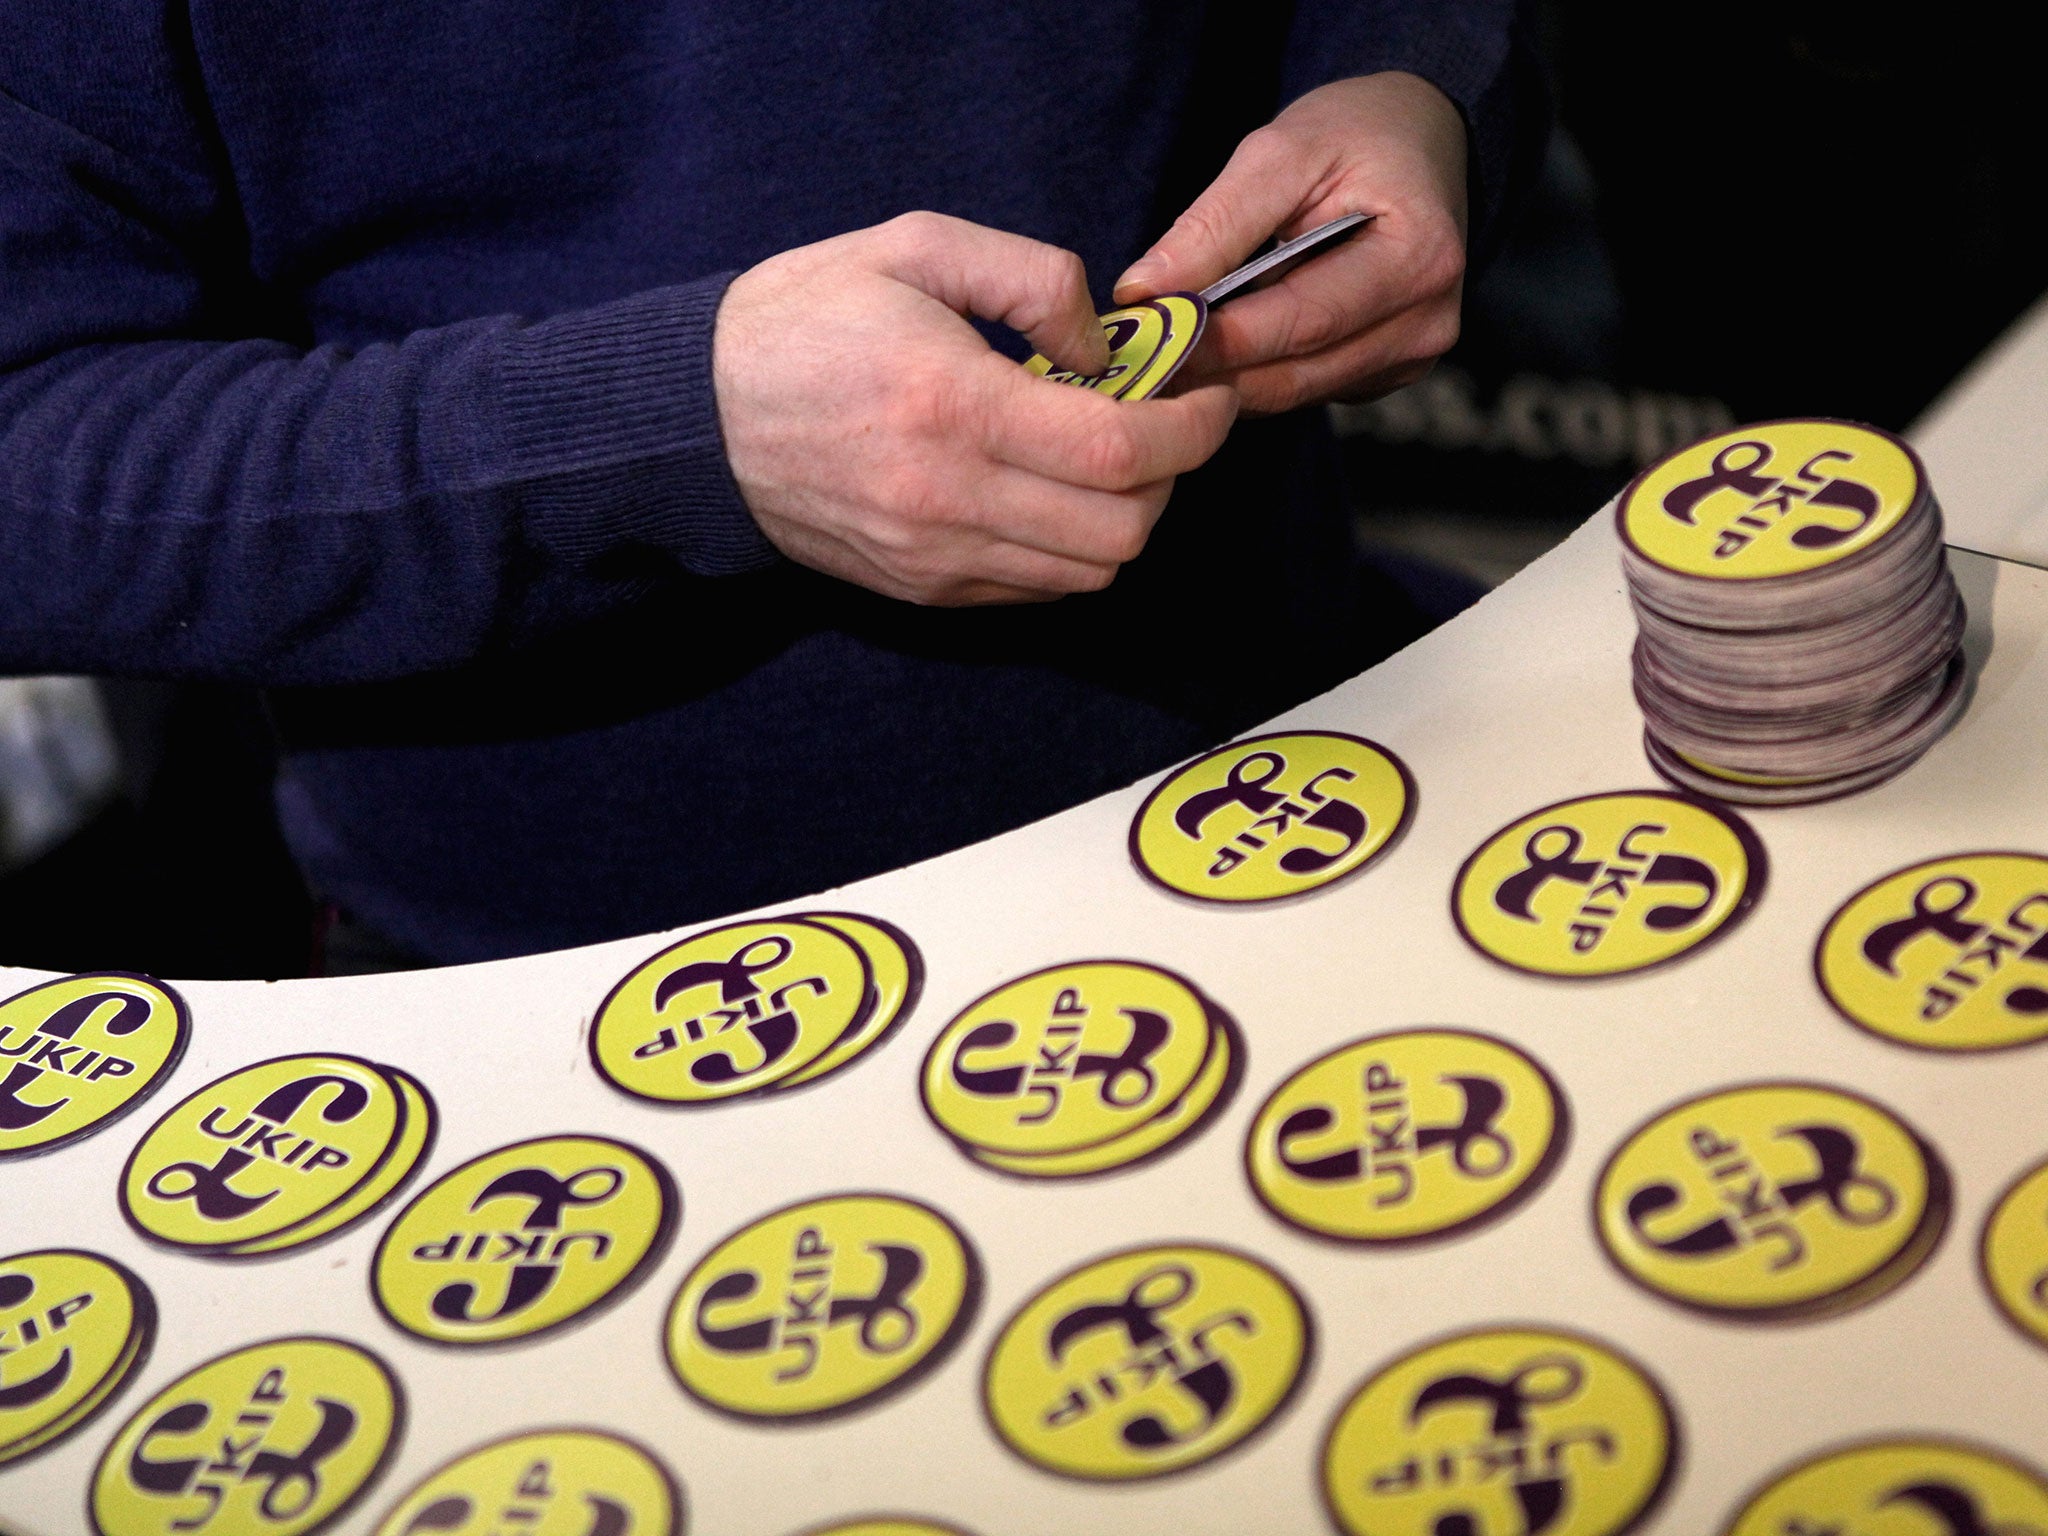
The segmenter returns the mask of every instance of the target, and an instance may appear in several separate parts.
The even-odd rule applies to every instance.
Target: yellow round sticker
[[[1446,1235],[1501,1216],[1539,1188],[1563,1154],[1569,1117],[1562,1094],[1541,1065],[1507,1042],[1471,1031],[1433,1028],[1397,1032],[1354,1042],[1310,1062],[1279,1086],[1256,1115],[1246,1143],[1246,1167],[1255,1194],[1280,1220],[1320,1236],[1365,1243],[1396,1243]]]
[[[1140,355],[1130,359],[1137,365],[1129,387],[1116,391],[1118,398],[1134,401],[1147,399],[1162,390],[1179,368],[1198,341],[1206,325],[1207,305],[1198,295],[1186,293],[1167,293],[1147,300],[1145,304],[1161,313],[1165,320],[1165,335],[1147,357]],[[1112,367],[1116,360],[1114,347]]]
[[[1777,1476],[1749,1500],[1726,1528],[1724,1536],[1827,1536],[1838,1531],[1844,1536],[2041,1536],[2048,1531],[2048,1485],[2039,1473],[1994,1450],[1951,1440],[1903,1438],[1871,1441],[1824,1453]]]
[[[147,1287],[125,1267],[102,1255],[72,1250],[42,1250],[0,1259],[0,1466],[42,1450],[78,1428],[105,1406],[147,1358],[156,1331],[156,1309]]]
[[[1466,1333],[1418,1348],[1368,1379],[1339,1413],[1324,1444],[1322,1469],[1324,1497],[1338,1527],[1352,1536],[1442,1536],[1500,1531],[1542,1532],[1544,1536],[1616,1536],[1634,1528],[1659,1501],[1677,1457],[1677,1427],[1660,1389],[1640,1367],[1611,1347],[1576,1334],[1540,1328],[1506,1327]]]
[[[88,1506],[98,1536],[171,1536],[179,1531],[260,1532],[265,1536],[305,1536],[339,1517],[371,1484],[400,1436],[404,1403],[397,1381],[382,1361],[357,1345],[327,1337],[290,1337],[253,1344],[198,1367],[164,1387],[131,1417],[103,1454],[93,1477]]]
[[[493,1536],[515,1531],[525,1536],[678,1536],[684,1523],[680,1489],[663,1466],[649,1451],[614,1433],[588,1428],[551,1428],[511,1435],[473,1450],[427,1477],[395,1505],[375,1529],[375,1536]]]
[[[900,1390],[944,1359],[971,1320],[981,1291],[980,1263],[964,1235],[946,1218],[923,1204],[887,1194],[847,1193],[814,1199],[770,1213],[723,1240],[692,1268],[672,1302],[666,1328],[667,1359],[681,1386],[701,1403],[741,1418],[789,1421],[846,1412]]]
[[[1165,969],[1135,960],[1072,961],[1007,982],[969,1005],[937,1036],[925,1059],[921,1089],[927,1112],[943,1131],[970,1149],[1013,1155],[1065,1154],[1102,1145],[1147,1124],[1186,1097],[1212,1053],[1212,1030],[1208,1005],[1189,981]]]
[[[1803,418],[1744,426],[1701,441],[1652,466],[1625,490],[1616,508],[1619,531],[1629,547],[1659,566],[1684,575],[1731,580],[1785,576],[1833,564],[1870,548],[1900,523],[1924,492],[1924,475],[1912,450],[1883,431],[1841,421]]]
[[[1210,1054],[1187,1093],[1160,1110],[1157,1115],[1111,1140],[1076,1151],[1018,1155],[1003,1154],[959,1143],[974,1160],[996,1171],[1022,1178],[1083,1178],[1126,1170],[1159,1156],[1202,1129],[1233,1099],[1242,1079],[1244,1052],[1235,1023],[1212,1004]]]
[[[819,1079],[845,1067],[889,1037],[914,1008],[922,992],[924,969],[920,952],[904,931],[879,919],[842,912],[810,912],[805,919],[839,932],[861,948],[869,962],[877,997],[868,1017],[847,1030],[840,1040],[809,1065],[775,1085],[779,1088],[793,1088]]]
[[[1933,1150],[1893,1114],[1865,1099],[1828,1086],[1765,1082],[1721,1090],[1667,1109],[1631,1135],[1606,1164],[1595,1190],[1596,1227],[1605,1250],[1628,1277],[1669,1300],[1721,1315],[1776,1319],[1832,1314],[1864,1303],[1898,1285],[1926,1259],[1945,1229],[1949,1211],[1949,1181]]]
[[[2002,1313],[2033,1342],[2048,1346],[2048,1161],[2023,1174],[2000,1196],[1987,1219],[1980,1246],[1980,1265],[1989,1290]]]
[[[439,1178],[412,1200],[385,1231],[371,1268],[373,1298],[390,1322],[415,1336],[440,1344],[484,1344],[531,1338],[578,1320],[627,1293],[665,1250],[679,1215],[679,1197],[669,1172],[652,1156],[626,1143],[593,1135],[555,1135],[513,1144],[477,1157]]]
[[[1111,357],[1106,370],[1098,375],[1084,375],[1055,365],[1042,354],[1033,356],[1024,365],[1028,372],[1050,380],[1133,401],[1146,399],[1163,388],[1202,334],[1208,309],[1197,295],[1174,292],[1098,316]]]
[[[1465,861],[1453,886],[1452,911],[1459,930],[1478,951],[1507,966],[1552,977],[1582,979],[1639,971],[1671,961],[1729,930],[1744,917],[1762,892],[1767,868],[1763,847],[1745,821],[1724,807],[1666,791],[1640,790],[1590,795],[1543,807],[1498,830]]]
[[[1968,852],[1927,860],[1883,877],[1852,896],[1829,921],[1818,942],[1814,964],[1819,985],[1831,1004],[1853,1024],[1900,1044],[1940,1051],[1985,1051],[2026,1044],[2048,1036],[2048,857],[2022,852]]]
[[[276,1058],[236,1071],[199,1090],[161,1117],[130,1155],[119,1183],[122,1211],[134,1229],[153,1241],[191,1251],[230,1255],[246,1245],[294,1246],[270,1240],[301,1236],[317,1224],[321,1237],[335,1230],[324,1218],[378,1177],[404,1141],[410,1111],[400,1086],[375,1064],[354,1057],[320,1053]]]
[[[50,1150],[89,1134],[135,1107],[167,1077],[182,1055],[189,1036],[189,1016],[180,996],[152,978],[124,972],[99,972],[76,975],[31,987],[0,1002],[0,1160]]]
[[[1271,901],[1323,887],[1360,870],[1388,847],[1414,814],[1415,786],[1404,764],[1384,747],[1359,737],[1331,732],[1288,732],[1255,737],[1228,744],[1173,772],[1150,793],[1133,820],[1129,836],[1130,856],[1142,875],[1169,891],[1210,901],[1236,903]]]
[[[665,1104],[691,1105],[728,1099],[779,1084],[819,1060],[842,1038],[861,1029],[879,1002],[863,946],[840,931],[799,917],[731,923],[691,937],[655,955],[618,984],[600,1006],[589,1035],[590,1056],[601,1078],[629,1095]]]
[[[1313,1345],[1310,1317],[1294,1287],[1262,1262],[1242,1253],[1206,1245],[1169,1244],[1128,1250],[1090,1262],[1047,1285],[1009,1320],[990,1352],[982,1381],[985,1409],[1001,1438],[1024,1459],[1048,1471],[1086,1480],[1127,1481],[1164,1475],[1213,1459],[1258,1431],[1288,1402],[1301,1379]]]

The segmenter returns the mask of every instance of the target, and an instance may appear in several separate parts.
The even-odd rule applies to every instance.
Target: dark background
[[[1737,421],[1798,414],[1845,416],[1901,430],[2048,285],[2037,183],[2040,146],[2022,48],[1961,10],[1896,12],[1834,0],[1689,8],[1609,0],[1552,0],[1540,14],[1559,120],[1539,186],[1501,258],[1469,291],[1466,336],[1428,381],[1389,400],[1337,412],[1356,488],[1360,541],[1392,561],[1424,562],[1479,587],[1501,579],[1587,517],[1642,465],[1690,439]],[[60,970],[120,967],[179,977],[303,975],[315,961],[316,914],[269,823],[267,732],[253,700],[237,690],[124,685],[107,690],[126,763],[126,794],[67,845],[0,879],[0,961]]]
[[[1498,578],[1589,515],[1639,467],[1694,436],[1736,422],[1808,414],[1850,417],[1900,431],[2048,285],[2041,235],[2039,88],[2016,42],[1978,24],[1974,8],[1912,9],[1812,0],[1659,7],[1617,0],[1555,0],[1540,13],[1558,120],[1541,185],[1502,258],[1471,291],[1465,340],[1421,388],[1339,419],[1350,434],[1356,483],[1370,490],[1366,537]]]

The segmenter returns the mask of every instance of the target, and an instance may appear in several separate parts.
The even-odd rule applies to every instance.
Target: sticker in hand
[[[1090,960],[1051,967],[1002,985],[969,1005],[933,1041],[922,1075],[923,1102],[930,1117],[968,1156],[1002,1172],[1022,1177],[1072,1177],[1126,1168],[1167,1149],[1205,1124],[1234,1093],[1240,1051],[1233,1022],[1186,979],[1156,966],[1133,960]]]

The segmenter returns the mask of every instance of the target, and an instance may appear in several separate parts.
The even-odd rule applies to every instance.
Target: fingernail
[[[1142,259],[1126,271],[1117,281],[1112,291],[1112,297],[1121,302],[1129,298],[1145,296],[1149,291],[1147,276],[1158,269],[1158,263],[1148,259]]]

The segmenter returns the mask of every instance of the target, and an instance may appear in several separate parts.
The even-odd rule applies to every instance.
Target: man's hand
[[[1315,401],[1372,397],[1413,382],[1457,339],[1464,264],[1466,145],[1460,113],[1436,88],[1412,74],[1387,73],[1333,82],[1304,96],[1244,140],[1216,180],[1116,285],[1120,304],[1165,291],[1201,289],[1243,263],[1272,236],[1292,237],[1352,211],[1374,214],[1376,219],[1351,241],[1312,260],[1272,287],[1219,307],[1183,377],[1234,384],[1248,413],[1272,413]]]
[[[1142,549],[1178,475],[1208,459],[1229,431],[1237,401],[1228,387],[1201,388],[1174,400],[1128,403],[1035,377],[991,349],[963,315],[1006,322],[1057,363],[1093,375],[1109,360],[1079,258],[1050,246],[937,214],[920,213],[777,255],[737,277],[720,308],[714,336],[714,379],[729,461],[746,502],[768,539],[795,561],[896,598],[946,605],[1044,600],[1103,587]]]

